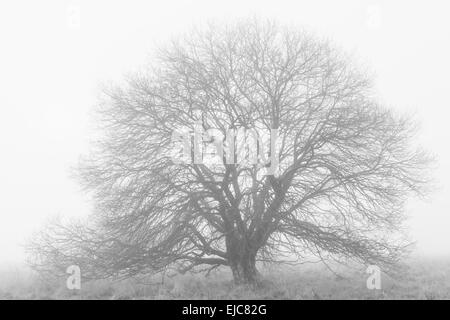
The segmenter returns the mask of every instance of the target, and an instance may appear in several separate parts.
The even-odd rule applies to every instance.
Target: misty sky
[[[421,252],[450,254],[450,126],[448,122],[450,102],[450,36],[449,1],[298,1],[210,1],[47,1],[19,1],[0,2],[0,263],[21,261],[24,257],[21,245],[27,237],[50,217],[56,215],[82,216],[89,213],[89,205],[70,176],[70,168],[75,165],[81,153],[86,151],[90,132],[89,111],[95,103],[100,83],[120,79],[122,75],[137,68],[144,63],[155,44],[162,43],[172,35],[188,30],[196,24],[215,20],[219,22],[238,17],[268,17],[287,23],[306,27],[313,32],[331,39],[347,51],[353,53],[376,73],[376,88],[382,102],[402,112],[415,113],[422,123],[420,140],[424,147],[434,153],[439,161],[435,172],[438,191],[426,202],[412,201],[409,205],[411,234]]]

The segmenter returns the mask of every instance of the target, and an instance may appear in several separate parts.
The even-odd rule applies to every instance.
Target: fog
[[[15,263],[25,261],[23,245],[28,237],[51,217],[58,214],[66,216],[84,216],[89,213],[90,205],[77,184],[70,176],[81,154],[86,153],[91,133],[90,111],[95,104],[101,82],[118,80],[126,73],[144,64],[154,46],[200,23],[211,21],[227,21],[232,18],[253,16],[273,18],[282,23],[302,26],[320,35],[331,39],[342,48],[358,57],[360,61],[376,73],[376,88],[381,101],[401,112],[413,113],[422,124],[419,139],[423,146],[436,155],[436,190],[426,201],[412,200],[408,205],[410,233],[413,240],[417,241],[417,251],[426,254],[450,254],[449,182],[450,178],[450,127],[447,120],[450,113],[450,83],[447,78],[450,73],[450,22],[447,16],[450,8],[448,1],[334,1],[162,1],[157,3],[150,1],[29,1],[1,2],[0,8],[0,263]]]

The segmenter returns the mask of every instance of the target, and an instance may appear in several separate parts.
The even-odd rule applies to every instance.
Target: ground
[[[310,299],[450,299],[450,259],[436,258],[418,258],[404,263],[409,267],[395,278],[382,274],[380,290],[367,288],[366,281],[369,276],[364,269],[339,269],[337,275],[329,271],[326,267],[315,264],[292,266],[273,266],[262,270],[264,281],[261,287],[256,289],[234,285],[228,272],[222,271],[211,273],[208,277],[198,274],[189,274],[165,277],[163,283],[161,276],[130,279],[122,281],[108,281],[82,282],[81,290],[67,290],[64,279],[52,283],[41,280],[33,274],[18,268],[0,271],[0,299],[293,299],[297,300]]]

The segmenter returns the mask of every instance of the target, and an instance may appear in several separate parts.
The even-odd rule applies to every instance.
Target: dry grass
[[[53,282],[48,282],[41,280],[29,272],[19,269],[12,269],[0,271],[0,299],[7,299],[296,299],[300,300],[307,299],[450,299],[450,259],[415,259],[404,273],[394,279],[386,275],[382,275],[382,290],[368,290],[366,286],[366,280],[368,276],[363,270],[339,270],[341,278],[328,271],[325,267],[316,265],[304,265],[295,267],[274,267],[263,270],[264,280],[262,287],[254,289],[242,286],[236,286],[232,283],[230,274],[225,271],[213,273],[208,277],[194,274],[186,275],[179,275],[171,278],[165,277],[162,284],[160,276],[151,278],[139,279],[131,279],[119,282],[107,281],[84,282],[80,291],[71,291],[65,288],[65,279]]]

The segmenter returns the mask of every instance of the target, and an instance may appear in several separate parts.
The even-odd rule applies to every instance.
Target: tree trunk
[[[231,270],[233,273],[233,279],[236,284],[243,284],[254,285],[258,283],[259,279],[259,274],[254,261],[253,262],[246,260],[248,261],[239,261],[231,265]]]
[[[259,273],[256,267],[255,259],[248,257],[241,257],[241,259],[233,262],[230,265],[235,283],[238,284],[256,285],[259,280]]]
[[[232,272],[235,284],[239,284],[256,285],[259,281],[259,274],[256,267],[256,257],[257,251],[254,246],[246,237],[241,235],[235,230],[235,232],[229,233],[226,238],[226,243],[228,259],[228,262]]]

